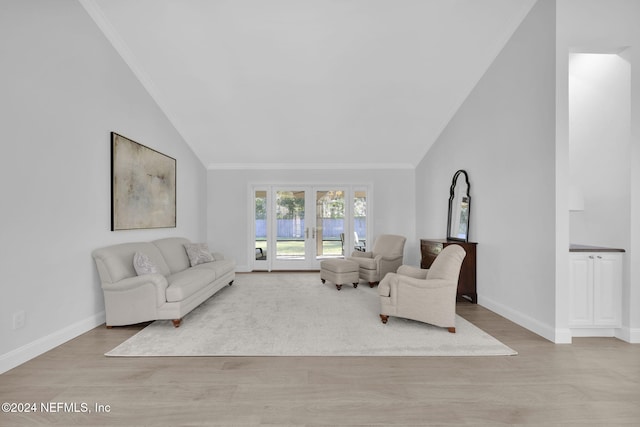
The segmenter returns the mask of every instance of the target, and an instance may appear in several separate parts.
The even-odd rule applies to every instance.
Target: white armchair
[[[379,284],[379,293],[381,300],[381,310],[380,319],[386,324],[389,316],[401,317],[428,323],[436,326],[448,328],[448,332],[455,333],[456,298],[458,282],[461,266],[466,254],[463,248],[458,245],[449,245],[442,250],[428,270],[404,265],[398,268],[397,273],[388,273]]]
[[[378,236],[371,251],[355,251],[345,259],[358,263],[359,267],[359,275],[360,279],[367,281],[371,287],[378,283],[387,273],[396,271],[402,264],[406,238],[402,236],[386,234]]]

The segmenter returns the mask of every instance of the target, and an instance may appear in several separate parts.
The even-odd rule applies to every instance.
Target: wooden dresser
[[[454,244],[462,246],[466,252],[466,255],[461,268],[457,292],[459,300],[463,299],[477,304],[476,281],[476,242],[460,242],[443,239],[420,239],[421,255],[421,268],[428,269],[431,265],[437,256],[446,246]]]

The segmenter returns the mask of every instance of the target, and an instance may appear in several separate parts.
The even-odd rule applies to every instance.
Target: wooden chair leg
[[[389,316],[388,315],[380,314],[380,317],[383,324],[386,324],[388,320]]]

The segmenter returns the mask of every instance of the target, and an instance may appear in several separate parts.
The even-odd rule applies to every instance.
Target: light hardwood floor
[[[143,325],[110,329],[99,327],[0,376],[0,402],[37,403],[38,413],[0,413],[0,426],[41,425],[172,425],[279,425],[334,426],[375,425],[383,426],[436,425],[640,425],[640,347],[611,338],[580,338],[570,345],[556,345],[477,305],[458,303],[458,313],[519,352],[518,356],[484,357],[217,357],[173,358],[106,358],[103,354],[136,333]],[[43,413],[40,406],[42,402],[87,404],[92,413],[71,412]],[[96,413],[96,404],[109,406],[109,412]]]

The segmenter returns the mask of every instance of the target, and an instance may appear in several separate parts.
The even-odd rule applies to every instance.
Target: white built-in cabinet
[[[570,254],[570,312],[569,325],[573,336],[615,336],[615,329],[621,327],[622,299],[621,301],[623,250],[600,248],[601,249],[581,246],[579,250],[572,247]]]

